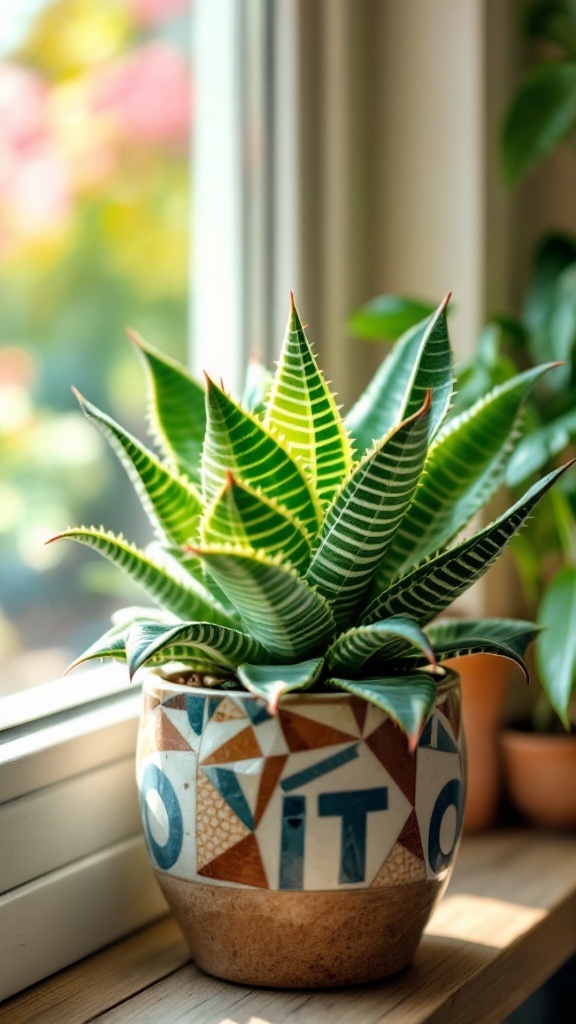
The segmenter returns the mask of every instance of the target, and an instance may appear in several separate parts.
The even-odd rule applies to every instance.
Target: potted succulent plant
[[[144,702],[137,761],[145,833],[156,873],[200,967],[223,978],[261,985],[312,986],[359,983],[398,971],[411,959],[428,916],[448,880],[459,839],[465,784],[458,678],[440,667],[445,659],[476,650],[497,653],[519,664],[536,630],[531,623],[506,620],[431,621],[489,568],[563,469],[548,474],[493,523],[461,542],[453,541],[501,481],[525,397],[544,370],[532,369],[496,388],[460,416],[445,422],[453,390],[452,361],[445,317],[447,299],[432,316],[405,334],[344,421],[318,367],[293,303],[276,373],[242,404],[211,380],[203,387],[136,337],[151,387],[151,416],[161,458],[82,398],[82,407],[120,455],[159,536],[147,553],[102,529],[71,528],[58,536],[85,543],[129,573],[162,609],[129,609],[77,662],[104,657],[120,658],[143,677]]]

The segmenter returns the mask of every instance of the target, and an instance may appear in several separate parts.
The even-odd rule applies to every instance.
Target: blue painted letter
[[[388,810],[388,787],[379,787],[369,790],[351,791],[319,795],[318,812],[320,817],[338,816],[342,818],[341,859],[339,877],[340,884],[361,882],[365,880],[366,862],[367,814],[374,811]]]

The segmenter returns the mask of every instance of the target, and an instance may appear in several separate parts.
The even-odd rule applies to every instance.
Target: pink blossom
[[[33,72],[9,63],[0,61],[0,153],[4,156],[7,150],[23,150],[38,143],[46,132],[48,89],[41,77]]]
[[[189,6],[189,0],[128,0],[128,7],[134,18],[140,25],[154,25],[170,18],[187,10]]]
[[[94,104],[96,111],[109,114],[117,119],[123,135],[145,142],[182,142],[188,137],[190,116],[190,74],[184,59],[175,48],[164,42],[151,42],[141,47],[121,60],[99,72],[94,82]]]

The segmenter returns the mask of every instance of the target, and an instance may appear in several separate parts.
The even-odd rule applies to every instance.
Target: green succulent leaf
[[[383,340],[394,341],[434,313],[435,307],[427,302],[395,294],[382,294],[370,300],[352,314],[347,323],[347,331],[352,335],[366,340],[379,341]]]
[[[509,487],[515,487],[525,482],[530,476],[539,472],[558,455],[562,453],[576,434],[576,411],[572,410],[539,427],[535,428],[519,441],[507,464],[505,477],[506,483]]]
[[[238,667],[237,674],[241,681],[248,690],[265,701],[270,714],[276,713],[281,699],[287,693],[309,689],[320,675],[323,665],[323,658],[318,658],[288,665],[275,665],[243,664]]]
[[[143,357],[148,376],[150,397],[149,410],[153,434],[168,458],[195,483],[200,483],[200,465],[206,425],[205,396],[204,389],[179,364],[158,352],[146,343],[136,332],[129,329],[128,333]]]
[[[548,587],[540,604],[538,615],[538,623],[542,630],[536,645],[536,662],[541,682],[551,704],[566,728],[570,728],[569,706],[576,687],[576,644],[574,640],[576,633],[576,568],[568,566],[558,572]]]
[[[71,663],[66,670],[66,674],[82,664],[92,660],[98,660],[106,658],[111,658],[122,663],[126,663],[126,642],[130,626],[124,623],[115,625],[107,631],[84,652]]]
[[[449,408],[453,386],[452,361],[446,319],[448,296],[433,316],[410,330],[397,343],[347,417],[346,424],[355,442],[358,451],[363,451],[371,446],[374,440],[386,435],[392,428],[415,413],[422,405],[428,390],[432,390],[432,408],[428,435],[432,437],[444,418]]]
[[[573,127],[576,120],[576,65],[574,61],[556,60],[539,67],[518,90],[510,107],[504,126],[501,148],[504,176],[508,185],[514,184],[529,170],[550,154],[556,145],[563,140]]]
[[[378,571],[377,586],[382,588],[398,575],[448,544],[489,500],[503,481],[509,451],[514,441],[523,404],[535,383],[553,364],[528,370],[494,389],[466,412],[448,422],[431,447],[411,504]]]
[[[150,597],[166,610],[185,619],[209,619],[223,625],[234,625],[223,609],[219,609],[211,599],[209,594],[187,574],[181,571],[181,579],[156,563],[123,538],[103,529],[87,528],[75,528],[62,532],[50,540],[68,539],[84,544],[115,564],[146,591]]]
[[[306,469],[323,504],[328,503],[352,466],[352,454],[350,442],[334,398],[317,364],[292,298],[291,311],[277,369],[268,400],[264,422],[267,429],[286,438],[291,456]]]
[[[499,655],[513,661],[522,671],[528,681],[528,671],[524,662],[524,656],[529,645],[538,635],[539,627],[528,621],[501,619],[478,619],[470,620],[446,618],[428,626],[426,632],[439,662],[468,655],[481,653]],[[421,652],[415,649],[406,652],[395,662],[395,671],[409,670],[424,662]]]
[[[383,660],[396,661],[404,652],[410,653],[414,648],[420,652],[425,660],[435,666],[436,661],[429,639],[411,618],[397,616],[376,622],[368,626],[355,627],[342,634],[329,648],[326,657],[328,671],[338,673],[343,672],[356,673],[376,654]]]
[[[86,417],[96,425],[109,442],[124,466],[133,484],[137,494],[153,525],[157,527],[162,535],[177,545],[183,544],[196,536],[202,510],[202,500],[195,488],[185,479],[176,475],[160,463],[158,459],[135,438],[121,427],[111,418],[81,396],[79,392],[73,389]]]
[[[273,558],[277,555],[302,573],[310,562],[310,545],[305,531],[287,510],[282,510],[275,502],[234,479],[229,473],[227,481],[215,501],[208,510],[200,531],[201,544],[205,546],[220,546],[229,543],[263,551],[267,557]]]
[[[558,478],[573,463],[569,463],[545,477],[528,490],[514,505],[490,525],[455,547],[419,565],[411,572],[393,582],[388,589],[375,597],[362,616],[362,624],[369,624],[392,615],[411,616],[422,626],[441,612],[483,575],[503,551],[511,538],[523,524],[540,499]]]
[[[425,403],[417,413],[398,427],[362,459],[327,511],[316,548],[306,578],[329,602],[338,626],[348,624],[366,592],[409,503],[421,472],[427,449],[431,397],[428,393]]]
[[[135,624],[130,631],[126,647],[131,677],[142,666],[164,651],[175,647],[187,649],[189,658],[204,658],[217,666],[232,669],[247,659],[256,663],[265,663],[271,660],[267,651],[257,640],[237,630],[217,625],[211,622],[186,622],[168,626],[150,621]]]
[[[309,531],[315,533],[321,520],[321,511],[318,501],[301,468],[295,463],[282,443],[265,428],[256,417],[244,410],[209,379],[207,387],[207,428],[202,460],[203,489],[205,500],[213,501],[219,493],[229,473],[255,490],[261,489],[265,495],[283,507]]]
[[[402,677],[374,678],[359,680],[352,680],[336,677],[329,679],[327,684],[335,689],[350,693],[375,705],[389,715],[408,736],[410,741],[410,748],[414,750],[428,715],[434,704],[436,696],[436,681],[420,671]]]
[[[247,631],[262,644],[280,663],[288,662],[314,655],[334,637],[335,625],[328,603],[291,569],[282,566],[249,549],[222,548],[199,549],[198,555],[221,588],[236,607]]]

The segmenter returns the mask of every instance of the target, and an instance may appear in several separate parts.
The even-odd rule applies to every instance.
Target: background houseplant
[[[547,367],[533,368],[512,378],[444,425],[453,390],[452,362],[445,317],[447,299],[433,315],[405,334],[344,422],[314,359],[294,305],[276,374],[260,391],[250,388],[251,413],[208,379],[205,392],[188,374],[137,340],[151,381],[153,427],[165,457],[159,459],[103,413],[81,399],[84,410],[116,448],[161,538],[147,554],[102,529],[73,528],[58,536],[85,543],[127,571],[164,610],[131,609],[77,661],[109,656],[127,661],[132,674],[145,665],[169,665],[147,687],[147,708],[140,744],[140,778],[144,796],[154,796],[158,813],[145,804],[144,819],[151,852],[200,963],[223,976],[269,984],[321,984],[367,980],[398,969],[409,960],[455,852],[462,813],[462,776],[456,699],[438,664],[457,655],[483,650],[504,656],[524,668],[523,655],[536,630],[530,623],[502,620],[430,622],[488,569],[565,467],[537,482],[495,522],[450,548],[450,543],[501,483],[524,400]],[[256,812],[249,804],[249,776],[258,775],[258,801],[264,778],[271,792],[292,791],[358,756],[356,749],[369,747],[377,730],[386,732],[386,749],[375,756],[412,789],[412,800],[394,834],[374,833],[377,850],[394,853],[398,844],[426,868],[411,882],[387,863],[369,879],[357,865],[366,860],[365,812],[360,833],[351,823],[362,795],[380,793],[382,803],[367,810],[393,810],[380,786],[358,791],[348,782],[342,791],[318,795],[319,817],[342,814],[342,853],[337,898],[356,884],[370,901],[370,909],[354,899],[335,931],[366,931],[366,914],[377,919],[376,952],[367,960],[362,944],[350,944],[338,970],[312,927],[320,908],[301,902],[319,894],[302,892],[310,859],[326,862],[326,848],[317,839],[293,852],[298,813],[289,811],[280,845],[300,867],[273,882],[254,832]],[[238,832],[231,848],[249,839],[250,858],[227,856],[227,873],[197,869],[200,845],[209,841],[198,813],[195,839],[180,806],[196,770],[188,763],[185,785],[175,766],[196,748],[203,768],[196,773],[196,810],[202,803],[206,782],[251,835]],[[258,950],[280,950],[289,930],[307,956],[308,974],[300,961],[297,974],[284,957],[271,974],[264,957],[230,947],[230,925],[222,930],[227,955],[208,956],[198,944],[209,920],[245,920],[247,904],[267,917]],[[341,730],[326,742],[294,743],[280,754],[274,744],[287,739],[285,717],[297,711],[314,735],[334,708],[359,707],[362,724],[350,754],[354,734]],[[249,736],[264,717],[277,773],[271,781]],[[238,882],[250,889],[289,889],[267,914],[256,895],[236,892]],[[448,810],[454,817],[450,852],[442,848],[439,832]],[[205,730],[221,720],[231,732],[203,747]],[[337,763],[317,762],[317,748],[342,744]],[[287,755],[306,754],[306,767],[295,774],[285,767]],[[391,923],[392,890],[411,897]],[[344,796],[352,798],[350,816],[324,808]],[[241,748],[233,744],[239,720],[249,718]],[[168,818],[168,836],[160,842],[154,829]],[[442,771],[427,762],[430,751],[441,755]],[[394,957],[382,939],[393,926]],[[238,703],[247,690],[252,711]],[[369,885],[377,877],[386,899]],[[214,876],[225,886],[206,886]]]

